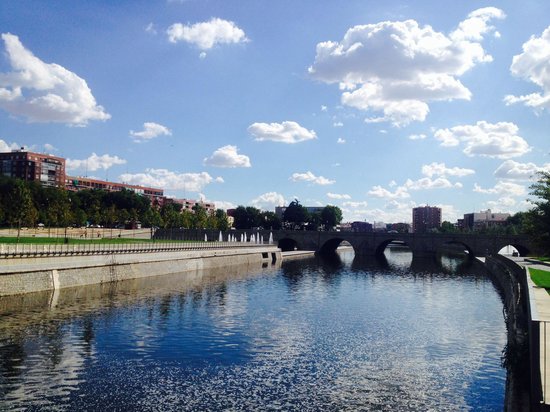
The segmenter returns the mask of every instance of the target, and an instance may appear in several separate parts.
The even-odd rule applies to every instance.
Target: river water
[[[285,262],[281,265],[264,268],[238,267],[204,273],[166,276],[0,299],[0,410],[58,410],[85,411],[274,410],[481,411],[501,411],[504,404],[506,372],[500,364],[507,338],[502,305],[497,291],[482,269],[449,257],[411,262],[411,253],[388,249],[385,262],[355,259],[351,251],[327,259],[315,258]]]

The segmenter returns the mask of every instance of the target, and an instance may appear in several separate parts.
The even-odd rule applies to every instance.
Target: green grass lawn
[[[533,268],[529,268],[529,272],[532,280],[537,286],[542,287],[548,289],[550,289],[550,272],[548,271]]]
[[[152,242],[160,243],[164,242],[168,243],[185,242],[190,242],[188,241],[183,241],[169,240],[165,241],[161,240],[141,239],[133,238],[96,238],[92,239],[68,238],[68,244],[118,244],[141,243],[154,243]],[[0,237],[0,243],[7,244],[52,244],[64,244],[66,240],[62,237],[20,237],[18,242],[16,237]]]

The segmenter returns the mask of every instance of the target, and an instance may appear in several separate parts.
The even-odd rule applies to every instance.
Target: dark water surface
[[[312,259],[285,262],[281,267],[257,268],[230,268],[214,272],[158,277],[112,284],[0,299],[0,410],[59,410],[84,411],[257,410],[498,411],[503,409],[506,374],[500,359],[507,340],[502,305],[497,291],[482,270],[449,258],[410,262],[410,254],[395,250],[387,252],[388,262],[354,260],[353,253],[346,252],[332,259]]]

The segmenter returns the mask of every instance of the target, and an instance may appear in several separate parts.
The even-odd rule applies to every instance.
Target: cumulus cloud
[[[217,18],[213,18],[206,22],[202,22],[191,25],[185,25],[181,23],[175,23],[168,28],[166,33],[170,42],[175,43],[182,41],[194,45],[201,50],[208,50],[217,45],[224,44],[234,44],[248,42],[249,40],[246,36],[244,31],[233,22]]]
[[[281,123],[254,123],[248,127],[248,131],[256,141],[271,141],[292,144],[317,138],[315,131],[307,129],[292,121],[284,121]]]
[[[1,139],[0,140],[0,152],[11,152],[9,151],[20,149],[21,146],[18,144],[14,142],[12,143],[8,143]]]
[[[143,173],[132,174],[128,173],[123,174],[119,176],[120,181],[131,184],[145,186],[162,188],[166,190],[182,190],[194,192],[201,192],[204,187],[214,182],[223,183],[223,178],[214,178],[206,172],[196,173],[179,173],[163,169],[155,169],[149,168]]]
[[[347,194],[342,194],[330,193],[331,192],[327,193],[327,197],[331,199],[336,199],[340,200],[344,199],[348,200],[351,199],[351,196]]]
[[[25,117],[30,122],[56,122],[76,126],[86,126],[90,120],[108,120],[111,116],[105,112],[103,107],[98,105],[85,80],[60,65],[53,63],[45,63],[24,47],[17,36],[9,33],[5,33],[1,35],[5,44],[7,60],[13,71],[5,73],[0,73],[0,107],[15,116]]]
[[[522,196],[526,195],[526,190],[524,186],[512,182],[500,181],[492,188],[484,189],[476,183],[473,190],[475,192],[483,194],[496,194],[501,196],[505,195],[509,197],[512,196]]]
[[[366,207],[368,206],[368,202],[366,201],[358,201],[360,202],[352,201],[347,201],[342,203],[342,206],[346,208],[358,209],[359,208]]]
[[[280,206],[284,206],[286,203],[284,196],[276,192],[268,192],[259,196],[251,201],[251,205],[262,210],[274,210],[275,207]]]
[[[340,138],[337,139],[337,143],[340,144],[345,144],[346,142],[346,140],[345,139],[340,137]]]
[[[204,165],[223,168],[235,168],[242,167],[246,168],[251,167],[250,159],[247,155],[238,154],[238,147],[230,145],[227,145],[217,149],[210,157],[204,159],[203,162]]]
[[[526,42],[522,46],[523,51],[521,54],[514,56],[510,70],[513,75],[524,79],[531,82],[540,87],[543,91],[521,96],[506,95],[504,100],[507,105],[518,103],[522,103],[537,110],[550,109],[550,26],[545,29],[540,37],[533,36]]]
[[[216,200],[212,202],[215,204],[216,208],[217,209],[221,209],[225,211],[226,211],[229,209],[233,209],[237,207],[235,204],[229,201],[224,201]]]
[[[45,143],[44,145],[44,149],[47,153],[51,153],[59,151],[58,150],[56,147],[48,143]]]
[[[438,176],[447,176],[462,177],[470,175],[475,174],[475,171],[471,169],[455,167],[450,168],[446,167],[445,163],[440,163],[434,162],[430,164],[422,166],[422,174],[429,177]]]
[[[540,167],[533,163],[522,163],[516,162],[512,160],[506,160],[494,171],[494,176],[501,179],[514,180],[531,180],[536,179],[536,173],[543,171],[550,171],[550,164],[546,164]]]
[[[312,77],[327,83],[338,83],[343,92],[341,99],[343,104],[362,110],[380,112],[381,116],[367,118],[369,122],[389,121],[398,126],[405,125],[413,121],[424,121],[429,111],[428,103],[432,101],[460,99],[470,100],[471,92],[457,79],[477,64],[492,61],[492,57],[486,53],[481,44],[484,35],[495,30],[489,23],[494,19],[505,18],[503,11],[493,7],[474,10],[465,21],[460,22],[456,30],[447,35],[436,31],[430,26],[422,26],[414,20],[398,21],[388,21],[372,24],[354,26],[348,30],[340,42],[326,41],[317,44],[315,61],[308,71]]]
[[[368,193],[368,195],[379,198],[390,199],[400,199],[409,198],[410,195],[405,187],[399,187],[393,192],[386,189],[379,185],[372,188]]]
[[[119,156],[113,156],[106,154],[99,156],[95,153],[93,153],[86,159],[79,160],[75,159],[66,159],[66,168],[69,170],[79,170],[96,171],[100,169],[106,170],[110,168],[115,165],[126,164],[127,160],[117,157]]]
[[[460,182],[452,183],[447,178],[441,177],[434,179],[428,178],[430,177],[427,177],[416,180],[407,179],[407,180],[404,186],[407,190],[426,190],[437,189],[458,188],[462,188],[463,186]]]
[[[172,134],[171,130],[164,126],[157,123],[151,122],[145,122],[143,125],[143,130],[138,132],[131,130],[129,135],[134,138],[134,142],[144,142],[155,138],[162,135],[171,136]]]
[[[463,125],[454,127],[449,129],[439,129],[434,133],[435,138],[441,142],[441,146],[450,147],[457,146],[464,144],[463,152],[468,156],[480,156],[494,158],[507,159],[524,155],[532,149],[525,140],[517,134],[519,129],[514,123],[506,122],[500,122],[493,124],[483,121],[479,121],[474,125]]]
[[[310,171],[303,173],[293,173],[289,180],[294,182],[298,182],[303,181],[313,183],[319,185],[329,185],[335,183],[335,181],[326,178],[322,176],[316,176]]]

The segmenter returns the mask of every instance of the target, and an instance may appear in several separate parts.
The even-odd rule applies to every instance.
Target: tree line
[[[100,226],[109,228],[120,227],[134,227],[138,221],[143,227],[184,228],[201,228],[227,230],[229,227],[226,213],[221,208],[212,213],[197,204],[193,211],[184,210],[181,204],[172,202],[160,206],[151,204],[150,199],[129,190],[114,192],[93,189],[74,192],[55,187],[45,187],[37,182],[5,177],[0,177],[0,227],[34,227],[42,223],[45,227],[91,226]]]
[[[162,205],[152,205],[149,198],[128,190],[114,192],[98,189],[82,190],[74,192],[55,187],[46,187],[37,182],[0,176],[0,227],[35,227],[39,224],[49,227],[68,227],[99,226],[108,228],[133,227],[137,221],[144,227],[200,229],[218,229],[224,231],[230,228],[228,217],[225,211],[221,209],[211,212],[199,205],[194,206],[193,211],[185,210],[180,203],[168,202]],[[311,213],[297,201],[292,201],[286,209],[281,220],[274,212],[260,210],[250,206],[239,206],[232,212],[235,229],[246,229],[259,228],[277,230],[282,228],[316,230],[324,229],[329,230],[334,228],[342,221],[342,212],[337,206],[327,206],[318,213]]]

